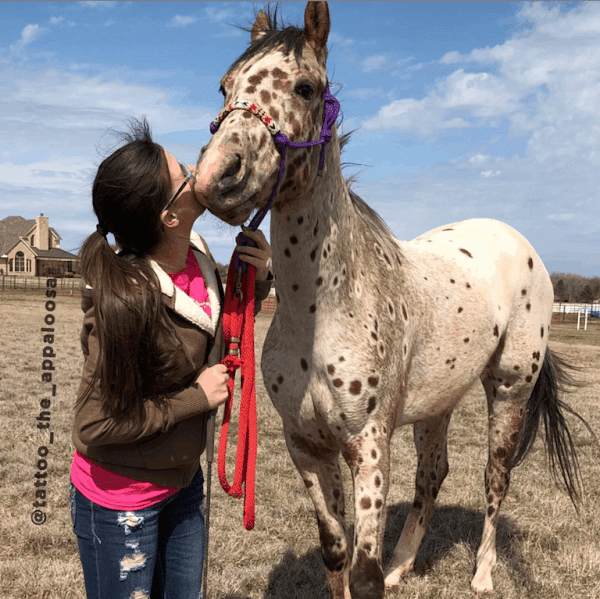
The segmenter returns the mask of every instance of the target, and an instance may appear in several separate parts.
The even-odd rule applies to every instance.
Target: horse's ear
[[[268,18],[264,11],[260,10],[257,16],[256,20],[253,25],[251,33],[251,42],[253,43],[265,34],[270,28],[270,23]]]
[[[326,50],[326,45],[330,29],[330,19],[327,1],[309,1],[306,7],[304,16],[305,22],[304,35],[306,40],[313,49],[319,58],[321,53]]]

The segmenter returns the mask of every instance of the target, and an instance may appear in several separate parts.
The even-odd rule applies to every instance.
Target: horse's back
[[[487,282],[501,310],[509,311],[515,301],[525,296],[539,303],[543,302],[546,309],[553,298],[552,286],[547,272],[541,260],[529,242],[517,231],[505,223],[490,219],[472,219],[445,225],[429,231],[404,245],[415,254],[414,258],[425,264],[428,259],[445,264],[449,272],[457,270],[463,272],[474,281]]]

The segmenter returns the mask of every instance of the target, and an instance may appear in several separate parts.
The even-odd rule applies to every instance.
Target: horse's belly
[[[452,410],[473,385],[479,384],[480,378],[498,347],[502,325],[496,328],[497,317],[488,306],[478,306],[451,298],[447,300],[443,297],[444,310],[438,310],[436,317],[431,319],[428,327],[423,327],[407,361],[404,377],[404,397],[403,408],[396,421],[398,426],[414,422]],[[463,319],[465,312],[470,315]]]
[[[418,388],[406,393],[404,404],[404,409],[397,414],[396,427],[414,423],[434,416],[438,416],[453,410],[462,397],[474,386],[481,384],[478,376],[471,376],[457,381],[448,381],[446,376],[436,381],[432,379],[432,386],[426,389]]]

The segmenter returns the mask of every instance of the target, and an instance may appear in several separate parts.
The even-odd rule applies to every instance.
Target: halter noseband
[[[268,202],[255,216],[251,221],[249,227],[253,232],[257,229],[270,208],[276,194],[284,172],[287,147],[296,148],[310,147],[322,144],[322,148],[319,161],[318,175],[321,176],[324,165],[325,149],[332,136],[331,128],[335,123],[340,109],[340,105],[336,98],[331,94],[327,83],[323,93],[324,101],[324,121],[319,140],[306,142],[291,142],[287,136],[282,132],[275,121],[267,112],[254,102],[238,100],[227,105],[210,125],[210,132],[214,135],[225,118],[234,110],[246,110],[258,117],[265,125],[271,134],[274,142],[281,152],[281,159],[278,177]],[[241,245],[256,245],[243,234],[242,239],[251,243],[241,243]]]

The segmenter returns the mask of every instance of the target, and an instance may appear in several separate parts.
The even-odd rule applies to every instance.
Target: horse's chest
[[[334,438],[340,440],[347,436],[357,434],[369,419],[377,417],[386,398],[390,397],[389,382],[397,379],[390,370],[381,367],[376,340],[363,325],[345,321],[343,316],[332,314],[326,327],[306,325],[305,331],[297,330],[295,335],[285,322],[273,322],[264,344],[262,360],[262,371],[264,384],[273,403],[284,421],[295,428],[304,431],[313,429],[323,442]],[[311,334],[303,338],[302,332]]]

